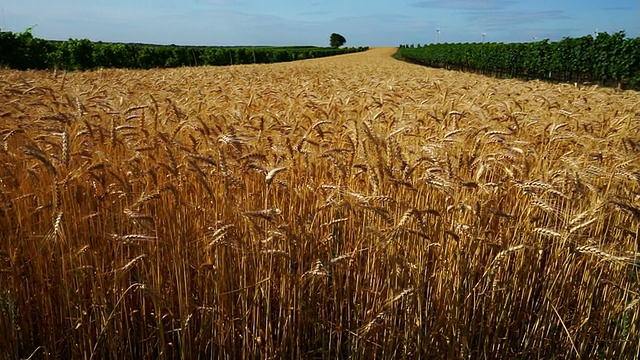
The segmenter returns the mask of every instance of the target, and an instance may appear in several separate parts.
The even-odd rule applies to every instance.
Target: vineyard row
[[[438,67],[456,70],[471,71],[494,76],[574,82],[588,82],[637,88],[640,84],[640,38],[626,38],[622,31],[612,34],[600,33],[595,36],[590,35],[578,38],[568,38],[555,42],[547,40],[525,43],[446,43],[423,45],[401,45],[398,55],[408,61],[434,67]]]
[[[306,46],[302,47],[219,47],[197,46],[155,45],[141,44],[92,42],[87,39],[70,39],[66,41],[52,41],[34,37],[28,30],[22,33],[0,32],[0,67],[5,67],[22,70],[33,69],[87,70],[97,68],[119,68],[142,69],[208,65],[226,65],[283,62],[343,54],[367,50],[367,47],[330,48]]]

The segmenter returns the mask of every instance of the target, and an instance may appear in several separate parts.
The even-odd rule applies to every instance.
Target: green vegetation
[[[343,54],[367,50],[367,47],[327,48],[309,46],[291,47],[219,47],[133,44],[92,42],[86,39],[71,39],[67,41],[51,41],[33,37],[29,29],[22,33],[0,32],[0,66],[23,70],[30,69],[47,69],[86,70],[96,68],[121,68],[142,69],[207,65],[224,65],[283,62]]]
[[[458,44],[402,45],[397,55],[408,61],[434,67],[476,72],[493,76],[543,79],[557,81],[580,82],[596,82],[601,84],[636,87],[640,84],[640,38],[625,38],[625,32],[618,32],[613,34],[601,33],[594,37],[590,35],[578,38],[566,38],[557,42],[546,40],[528,43],[470,43]]]
[[[341,35],[336,33],[332,33],[330,37],[330,46],[333,48],[338,48],[346,43],[346,38],[345,38]]]

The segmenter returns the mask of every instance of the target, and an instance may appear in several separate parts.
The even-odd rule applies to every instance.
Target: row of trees
[[[102,67],[107,68],[153,68],[210,65],[222,65],[281,62],[329,56],[366,50],[366,47],[339,48],[334,46],[330,48],[316,47],[221,47],[158,45],[91,42],[86,39],[71,39],[67,41],[50,41],[34,37],[28,28],[24,33],[0,32],[0,67],[7,67],[17,69],[49,69],[84,70]]]
[[[545,79],[557,81],[580,82],[597,82],[603,84],[636,87],[640,86],[640,38],[626,38],[624,32],[618,32],[613,34],[603,33],[576,38],[566,38],[557,42],[546,40],[528,43],[481,43],[413,45],[402,45],[398,55],[409,61],[429,66],[466,71],[472,71],[490,75],[512,77]]]

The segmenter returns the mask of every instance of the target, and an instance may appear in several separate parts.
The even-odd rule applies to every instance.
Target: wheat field
[[[406,64],[390,57],[396,49],[380,48],[356,54],[282,64],[143,70],[102,70],[68,73],[0,70],[0,358],[58,358],[371,359],[418,358],[455,359],[556,359],[628,359],[640,356],[640,94],[590,86],[497,79]]]

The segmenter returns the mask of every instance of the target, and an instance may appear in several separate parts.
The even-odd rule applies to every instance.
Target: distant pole
[[[482,41],[484,44],[485,41],[486,33],[484,32],[480,35],[482,35]]]
[[[440,31],[440,30],[438,27],[436,30],[436,44],[439,43]]]

